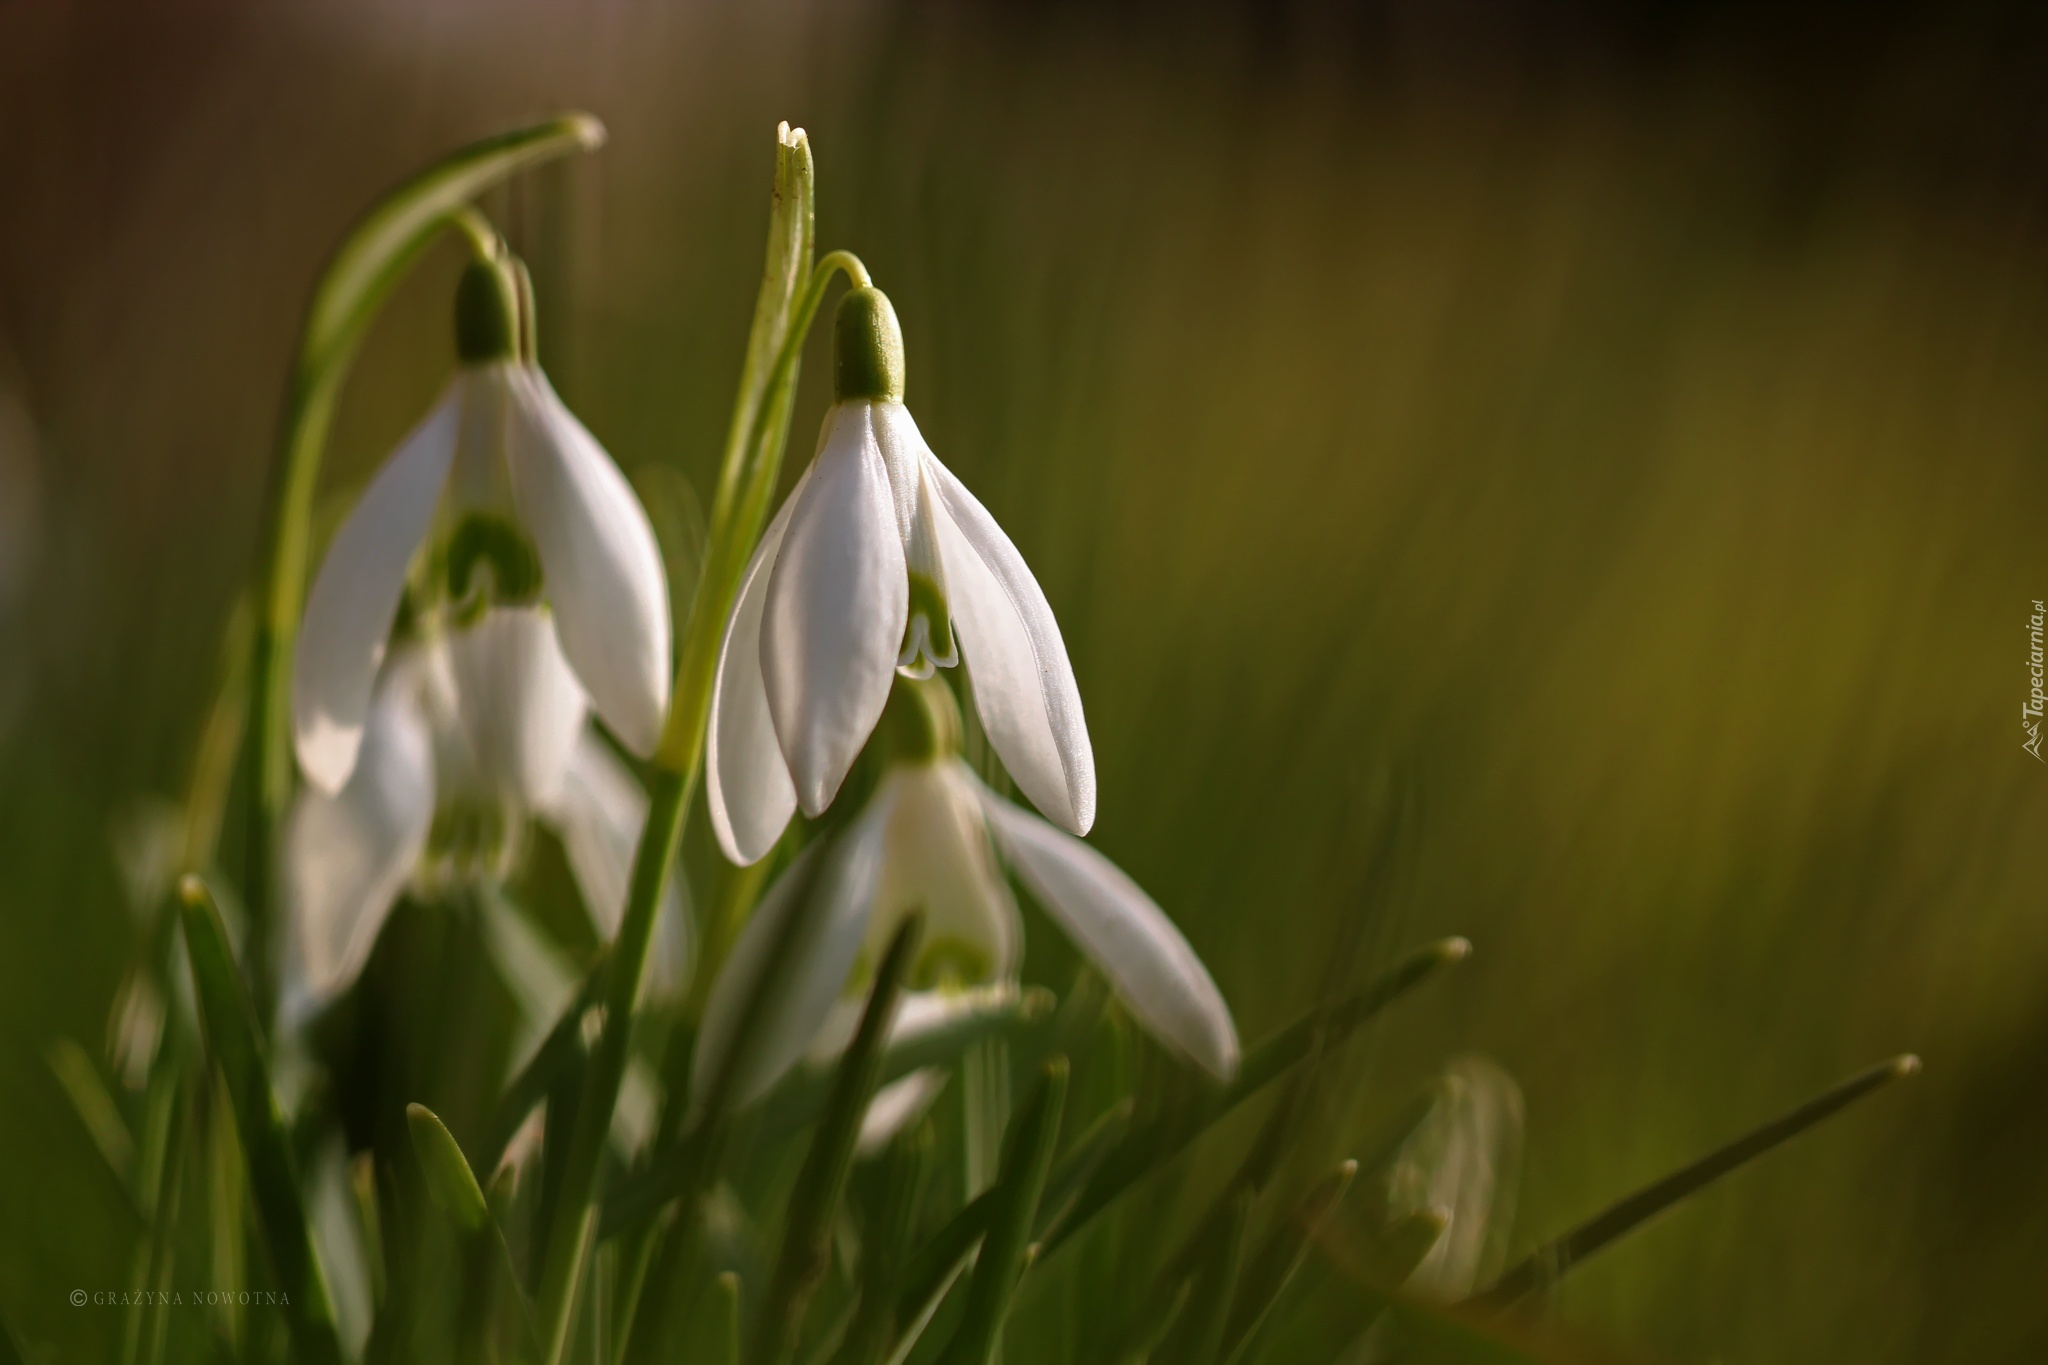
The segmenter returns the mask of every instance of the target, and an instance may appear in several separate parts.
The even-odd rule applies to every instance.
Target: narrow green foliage
[[[1244,1263],[1245,1247],[1255,1194],[1248,1188],[1240,1188],[1233,1194],[1190,1283],[1186,1304],[1170,1332],[1154,1354],[1163,1365],[1215,1365],[1222,1353]]]
[[[340,1359],[328,1292],[311,1239],[294,1161],[261,1048],[254,1008],[236,970],[217,908],[200,879],[188,875],[181,884],[182,917],[196,998],[209,1052],[227,1085],[248,1170],[254,1202],[274,1272],[289,1301],[286,1311],[296,1359],[316,1365]]]
[[[65,1036],[51,1040],[45,1051],[45,1062],[70,1102],[105,1163],[124,1190],[130,1189],[134,1173],[135,1145],[128,1128],[90,1055],[75,1041]]]
[[[953,1064],[969,1045],[988,1040],[1021,1037],[1045,1025],[1053,1004],[1050,992],[1031,987],[1015,995],[989,993],[985,1001],[948,1018],[944,1024],[886,1048],[881,1057],[878,1088],[926,1067]],[[654,1155],[643,1169],[618,1184],[606,1198],[601,1231],[604,1237],[618,1236],[644,1223],[674,1198],[688,1178],[692,1142],[688,1138]],[[799,1067],[763,1101],[758,1130],[766,1141],[792,1134],[814,1121],[824,1106],[833,1083],[833,1073]]]
[[[410,1102],[405,1109],[412,1143],[423,1173],[427,1190],[436,1207],[466,1232],[480,1231],[489,1215],[483,1192],[459,1146],[440,1119],[424,1105]]]
[[[875,1365],[898,1334],[899,1314],[895,1295],[930,1178],[937,1142],[935,1129],[928,1118],[890,1143],[877,1191],[863,1230],[858,1310],[833,1359],[834,1365]]]
[[[790,1200],[782,1248],[769,1284],[756,1359],[766,1365],[783,1365],[795,1356],[809,1298],[829,1267],[832,1230],[851,1167],[862,1119],[877,1087],[883,1050],[907,973],[922,936],[923,914],[910,915],[896,933],[878,969],[859,1027],[839,1066],[835,1082]]]
[[[710,1365],[739,1365],[741,1354],[740,1307],[740,1282],[737,1274],[727,1271],[716,1276],[713,1287],[711,1313],[717,1337],[709,1356]]]
[[[1364,1249],[1363,1257],[1353,1269],[1360,1282],[1392,1292],[1404,1284],[1434,1248],[1451,1222],[1451,1212],[1439,1205],[1397,1217],[1380,1228]]]
[[[1588,1257],[1637,1228],[1662,1211],[1888,1083],[1915,1074],[1921,1063],[1909,1053],[1880,1063],[1844,1081],[1780,1117],[1627,1196],[1566,1233],[1550,1241],[1508,1271],[1474,1302],[1486,1306],[1502,1306],[1549,1287]]]
[[[1222,1339],[1221,1360],[1233,1365],[1242,1358],[1261,1324],[1305,1263],[1312,1248],[1352,1184],[1359,1166],[1355,1160],[1347,1160],[1310,1190],[1266,1240],[1259,1252],[1248,1263]]]
[[[762,280],[707,528],[706,552],[686,628],[680,641],[674,701],[656,761],[673,772],[693,772],[701,755],[712,675],[725,622],[742,571],[766,519],[766,506],[779,473],[802,344],[811,320],[802,310],[814,273],[814,168],[807,138],[784,128],[778,138],[774,183]]]
[[[350,1190],[362,1237],[365,1260],[368,1267],[373,1306],[381,1310],[388,1290],[388,1281],[382,1222],[377,1195],[373,1153],[363,1152],[351,1159],[349,1172]]]
[[[1167,1116],[1134,1133],[1107,1158],[1076,1200],[1075,1210],[1046,1240],[1044,1252],[1048,1255],[1133,1184],[1174,1157],[1237,1106],[1317,1052],[1337,1044],[1378,1013],[1440,971],[1468,957],[1471,945],[1460,937],[1425,945],[1348,999],[1328,1008],[1314,1011],[1295,1021],[1245,1057],[1237,1078],[1205,1099],[1192,1117]]]
[[[1066,1224],[1082,1191],[1100,1166],[1129,1134],[1136,1105],[1135,1098],[1127,1096],[1100,1114],[1073,1142],[1054,1169],[1041,1203],[1038,1238],[1043,1242],[1050,1241]]]
[[[1135,1183],[1173,1158],[1215,1123],[1313,1052],[1319,1025],[1326,1040],[1338,1041],[1444,967],[1463,960],[1470,950],[1464,939],[1453,938],[1426,945],[1352,997],[1329,1010],[1313,1012],[1280,1031],[1246,1057],[1237,1078],[1206,1101],[1192,1117],[1173,1115],[1133,1131],[1127,1112],[1110,1127],[1091,1131],[1061,1162],[1050,1181],[1047,1205],[1054,1215],[1040,1230],[1040,1257],[1049,1256]],[[967,1203],[917,1254],[906,1273],[899,1314],[908,1314],[974,1245],[984,1231],[993,1208],[992,1192],[986,1192]],[[1427,1112],[1426,1105],[1414,1107],[1387,1149],[1391,1153]]]
[[[987,1365],[996,1352],[1001,1329],[1026,1263],[1036,1212],[1051,1168],[1070,1070],[1063,1054],[1045,1062],[1038,1081],[1012,1118],[1005,1139],[982,1247],[968,1290],[963,1318],[943,1357],[947,1365]]]
[[[923,1068],[953,1064],[968,1047],[981,1042],[1018,1038],[1044,1023],[1054,1007],[1052,994],[1038,987],[1014,993],[983,992],[983,998],[914,1037],[887,1047],[881,1056],[879,1085],[886,1085]],[[831,1074],[800,1067],[763,1102],[762,1131],[769,1138],[796,1132],[816,1119],[832,1085]]]
[[[710,525],[704,566],[682,638],[671,710],[655,755],[649,815],[637,848],[627,902],[614,943],[605,989],[605,1026],[587,1072],[565,1158],[561,1207],[547,1237],[540,1296],[544,1365],[557,1365],[565,1348],[580,1271],[597,1227],[598,1176],[625,1068],[655,918],[701,762],[718,646],[740,575],[764,524],[786,441],[798,354],[823,284],[809,268],[813,211],[813,172],[807,140],[785,132],[778,140],[774,206],[771,212],[769,258]],[[775,356],[773,371],[763,377],[756,362],[762,354]],[[792,308],[807,274],[811,285]],[[704,1141],[715,1144],[717,1130],[707,1129]]]
[[[189,1138],[186,1091],[178,1067],[165,1060],[159,1061],[167,1104],[162,1135],[152,1146],[140,1175],[149,1185],[146,1206],[150,1211],[150,1233],[134,1288],[151,1291],[168,1290],[176,1264],[179,1195],[185,1175],[184,1155]],[[122,1365],[153,1365],[162,1355],[164,1322],[159,1313],[134,1313],[127,1323],[123,1341]]]
[[[542,1267],[540,1303],[543,1361],[555,1365],[566,1348],[578,1280],[594,1235],[597,1209],[592,1200],[628,1060],[632,1022],[637,1011],[654,916],[679,839],[691,779],[657,767],[651,783],[649,816],[635,857],[625,918],[613,947],[605,977],[605,1026],[583,1072],[564,1154],[557,1202],[549,1228]]]
[[[572,1068],[584,1052],[582,1029],[584,1015],[598,1000],[602,990],[606,959],[602,954],[586,975],[578,990],[532,1056],[506,1088],[494,1110],[486,1140],[484,1167],[494,1168],[534,1107],[544,1102],[557,1080]]]

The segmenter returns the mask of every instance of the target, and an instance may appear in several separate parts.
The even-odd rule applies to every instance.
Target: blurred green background
[[[1185,926],[1254,1040],[1299,1008],[1344,917],[1361,916],[1371,790],[1398,771],[1421,811],[1396,891],[1371,903],[1377,941],[1468,933],[1475,960],[1389,1020],[1360,1115],[1384,1113],[1455,1052],[1486,1052],[1523,1084],[1529,1133],[1517,1248],[1864,1064],[1910,1048],[1928,1069],[1685,1206],[1567,1282],[1556,1308],[1590,1337],[1674,1362],[2048,1360],[2048,773],[2021,751],[2027,614],[2048,591],[2048,122],[2041,101],[2048,29],[2023,7],[1459,6],[1288,7],[322,3],[0,10],[0,1307],[25,1335],[83,1360],[109,1329],[63,1296],[125,1281],[120,1202],[41,1059],[57,1034],[97,1047],[134,928],[114,856],[122,820],[183,786],[232,597],[252,568],[265,472],[297,316],[323,255],[368,198],[447,147],[534,114],[580,106],[608,122],[610,146],[486,202],[537,270],[544,358],[563,394],[626,467],[672,465],[708,498],[757,276],[775,120],[806,126],[819,163],[819,243],[860,252],[901,312],[920,426],[1017,539],[1059,613],[1087,702],[1102,786],[1096,836]],[[342,411],[329,486],[363,478],[445,378],[450,247],[408,283],[370,340]],[[791,446],[798,466],[824,403],[815,351]]]

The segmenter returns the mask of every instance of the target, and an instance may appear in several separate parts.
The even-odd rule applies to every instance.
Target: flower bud
[[[458,281],[455,303],[456,353],[463,364],[478,364],[508,360],[516,354],[518,331],[518,305],[515,284],[504,267],[494,262],[472,260]]]
[[[896,314],[885,294],[871,287],[851,289],[839,303],[835,324],[835,397],[837,401],[862,400],[901,402],[904,394],[904,365],[902,336]]]

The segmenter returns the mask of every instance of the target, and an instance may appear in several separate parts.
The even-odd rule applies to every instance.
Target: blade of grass
[[[1440,970],[1465,959],[1470,945],[1459,937],[1424,946],[1355,995],[1327,1012],[1313,1012],[1287,1026],[1247,1056],[1236,1080],[1209,1099],[1191,1119],[1176,1118],[1132,1132],[1127,1129],[1109,1149],[1075,1147],[1049,1181],[1053,1190],[1075,1192],[1046,1203],[1055,1212],[1039,1233],[1039,1259],[1049,1256],[1139,1179],[1178,1154],[1215,1123],[1312,1053],[1316,1028],[1321,1027],[1330,1041],[1337,1041]],[[907,1316],[910,1303],[924,1304],[938,1278],[949,1273],[981,1236],[994,1201],[986,1191],[962,1207],[911,1260],[899,1312]],[[1413,1108],[1413,1122],[1419,1122],[1427,1106]],[[1091,1170],[1078,1169],[1084,1159]]]
[[[45,1061],[105,1163],[123,1189],[133,1194],[132,1184],[135,1177],[135,1144],[90,1055],[76,1041],[64,1036],[53,1039],[45,1048]],[[135,1202],[140,1205],[147,1202],[139,1197]]]
[[[528,1347],[537,1350],[539,1343],[531,1305],[524,1292],[503,1229],[456,1140],[439,1117],[424,1105],[410,1102],[406,1109],[409,1132],[432,1202],[474,1242],[485,1242],[500,1278],[512,1288]]]
[[[340,1360],[331,1302],[313,1243],[288,1138],[262,1052],[254,1007],[235,968],[216,904],[200,878],[188,875],[180,883],[182,918],[195,993],[209,1053],[229,1089],[260,1225],[273,1268],[287,1300],[286,1317],[297,1361],[328,1365]]]
[[[991,996],[987,1004],[950,1019],[942,1026],[887,1048],[882,1055],[878,1085],[886,1085],[922,1068],[952,1063],[968,1045],[992,1038],[1011,1037],[1047,1023],[1051,994],[1034,988],[1009,997]],[[688,1138],[655,1155],[646,1166],[624,1180],[607,1195],[600,1235],[608,1238],[628,1232],[645,1223],[676,1197],[689,1180]],[[833,1074],[799,1069],[764,1101],[759,1127],[765,1141],[797,1132],[815,1117],[829,1092]]]
[[[1419,949],[1351,997],[1327,1009],[1313,1011],[1280,1031],[1246,1057],[1236,1078],[1206,1098],[1191,1119],[1170,1117],[1132,1134],[1102,1165],[1077,1199],[1072,1214],[1044,1236],[1043,1254],[1050,1255],[1083,1225],[1138,1180],[1179,1154],[1207,1129],[1253,1095],[1323,1048],[1334,1046],[1375,1015],[1443,969],[1464,960],[1471,950],[1467,940],[1450,937]]]
[[[1893,1080],[1911,1076],[1919,1070],[1919,1058],[1908,1053],[1868,1068],[1791,1111],[1674,1172],[1634,1192],[1536,1250],[1471,1302],[1479,1307],[1499,1307],[1548,1288],[1584,1260],[1640,1226],[1659,1213]]]
[[[834,1365],[875,1365],[898,1333],[897,1288],[929,1182],[938,1139],[929,1117],[892,1141],[886,1155],[880,1188],[864,1230],[860,1264],[859,1305],[854,1319],[834,1358]]]
[[[1191,1280],[1186,1305],[1154,1355],[1164,1365],[1213,1365],[1219,1359],[1244,1265],[1245,1245],[1255,1194],[1248,1188],[1241,1188],[1231,1197],[1225,1217],[1217,1226],[1208,1251]]]
[[[1024,1270],[1037,1210],[1051,1167],[1070,1072],[1065,1056],[1056,1056],[1044,1063],[1037,1083],[1013,1117],[1006,1134],[983,1245],[970,1282],[962,1320],[941,1358],[948,1365],[987,1365],[995,1356],[1002,1326]]]
[[[1349,1189],[1359,1167],[1356,1160],[1347,1160],[1301,1199],[1284,1222],[1272,1232],[1247,1269],[1223,1339],[1220,1359],[1231,1365],[1242,1359],[1257,1331],[1308,1258],[1310,1250]]]
[[[601,996],[607,956],[599,955],[573,997],[532,1056],[509,1083],[494,1110],[487,1134],[481,1167],[494,1170],[534,1107],[544,1102],[559,1077],[576,1063],[583,1051],[582,1028],[585,1015]]]
[[[546,1241],[540,1297],[544,1365],[558,1365],[566,1342],[579,1274],[598,1225],[598,1176],[628,1056],[655,916],[701,764],[713,677],[723,630],[741,572],[766,520],[786,442],[802,343],[832,275],[842,269],[864,284],[868,274],[855,258],[835,251],[811,269],[813,178],[808,141],[785,127],[778,138],[775,206],[771,214],[770,262],[755,316],[788,310],[775,353],[775,364],[762,386],[751,368],[744,373],[738,408],[757,402],[750,422],[737,410],[732,431],[748,433],[729,441],[714,503],[704,563],[679,652],[672,707],[655,755],[649,814],[636,854],[630,888],[606,979],[605,1024],[589,1066],[568,1142],[562,1206]]]
[[[878,1083],[884,1041],[893,1022],[902,986],[922,936],[923,915],[910,915],[895,934],[877,972],[858,1029],[843,1057],[830,1095],[790,1199],[782,1247],[770,1279],[755,1358],[764,1365],[783,1365],[795,1357],[809,1300],[830,1265],[832,1231],[853,1161],[861,1122]]]

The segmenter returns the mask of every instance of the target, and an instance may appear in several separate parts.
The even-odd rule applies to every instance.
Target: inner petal
[[[999,872],[975,796],[954,779],[951,762],[902,767],[888,779],[897,788],[883,844],[883,863],[865,946],[868,960],[877,961],[904,916],[921,908],[926,914],[924,941],[911,979],[920,988],[944,981],[965,985],[1005,976],[1015,966],[1018,916],[1014,900]]]

